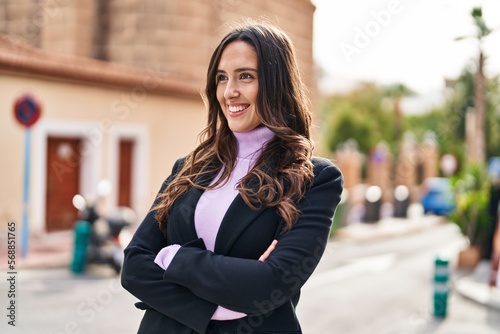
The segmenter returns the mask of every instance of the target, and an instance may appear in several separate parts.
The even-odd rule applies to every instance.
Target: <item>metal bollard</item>
[[[382,202],[382,189],[378,186],[369,186],[365,193],[365,214],[363,220],[365,222],[374,223],[380,220],[381,214],[380,214]]]
[[[71,265],[71,272],[78,274],[84,272],[86,264],[87,258],[87,249],[90,235],[91,231],[91,226],[89,222],[81,220],[76,223],[74,229],[74,248],[73,257]]]
[[[409,188],[403,185],[399,185],[395,188],[394,193],[394,217],[402,218],[406,218],[407,217],[407,213],[410,202],[410,193]]]
[[[442,318],[446,317],[447,309],[448,297],[449,289],[448,285],[449,275],[449,259],[445,256],[441,255],[436,257],[435,261],[434,282],[433,307],[433,312],[434,316]]]

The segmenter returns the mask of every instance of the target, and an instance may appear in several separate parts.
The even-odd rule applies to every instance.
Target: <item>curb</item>
[[[454,286],[454,290],[463,297],[490,308],[500,311],[500,287],[489,287],[488,280],[490,268],[490,261],[482,261],[471,274],[462,278],[456,280]]]
[[[19,251],[16,257],[16,269],[20,270],[27,269],[44,269],[69,267],[72,259],[73,249],[73,231],[54,232],[45,235],[32,237],[29,243],[28,251],[25,257],[21,257]],[[2,261],[0,264],[0,270],[7,270],[7,261]]]
[[[500,289],[496,287],[490,287],[488,284],[475,281],[467,278],[463,278],[455,282],[455,291],[464,297],[475,302],[491,308],[500,311]]]
[[[405,235],[421,231],[446,222],[446,218],[439,216],[423,216],[416,218],[386,218],[374,223],[365,223],[363,222],[353,223],[338,229],[333,236],[334,239],[353,241],[362,241],[375,240],[387,238],[391,238],[396,236]]]
[[[69,253],[65,252],[63,253],[55,253],[50,255],[42,256],[29,256],[25,259],[20,260],[18,266],[19,269],[48,269],[70,267],[72,255]]]

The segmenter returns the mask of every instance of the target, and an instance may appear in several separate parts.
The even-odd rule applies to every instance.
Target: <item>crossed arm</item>
[[[154,261],[156,264],[164,270],[166,270],[176,253],[180,249],[181,245],[175,244],[163,248],[157,255]],[[212,320],[217,320],[222,321],[239,319],[247,316],[247,314],[230,310],[225,308],[221,306],[218,306],[211,319]],[[271,253],[275,248],[278,242],[277,240],[273,240],[271,244],[266,250],[259,258],[258,261],[263,262],[268,258]]]

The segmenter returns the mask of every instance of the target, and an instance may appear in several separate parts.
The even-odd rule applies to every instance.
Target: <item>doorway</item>
[[[78,218],[78,210],[72,206],[72,197],[79,192],[80,186],[80,179],[81,157],[80,152],[81,142],[81,138],[57,137],[47,137],[47,144],[46,187],[46,216],[45,214],[46,230],[49,232],[72,229],[75,222]]]
[[[120,206],[132,207],[132,183],[133,167],[134,145],[134,139],[121,139],[119,142],[119,152],[118,175],[118,199],[117,203],[119,207]]]

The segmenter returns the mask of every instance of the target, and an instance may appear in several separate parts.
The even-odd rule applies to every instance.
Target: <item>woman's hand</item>
[[[262,262],[264,262],[274,250],[278,242],[277,240],[273,240],[273,241],[271,244],[264,253],[260,256],[258,260]]]

